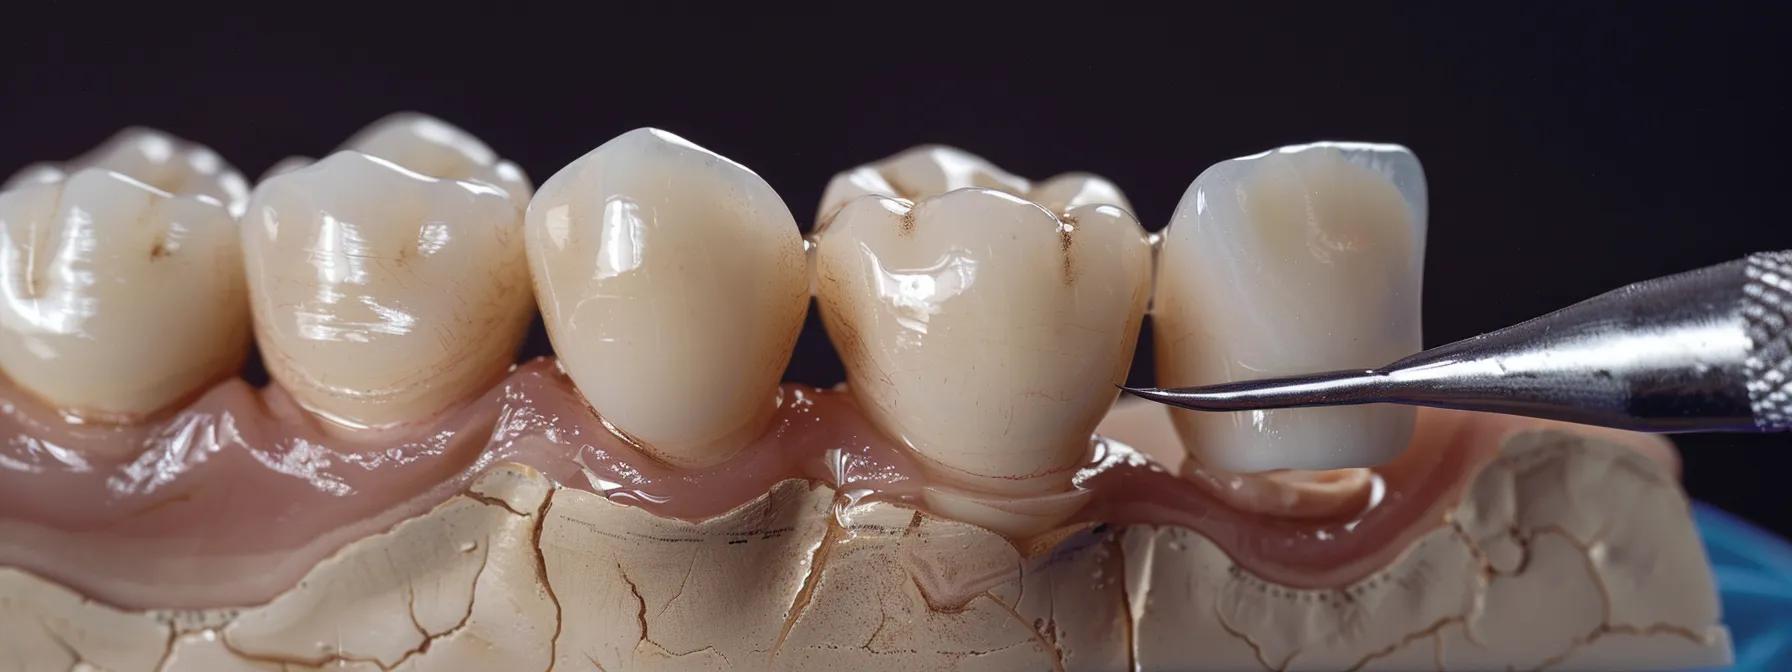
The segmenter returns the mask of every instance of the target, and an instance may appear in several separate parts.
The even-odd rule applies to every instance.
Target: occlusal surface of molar
[[[256,188],[241,231],[257,337],[270,374],[306,408],[345,427],[385,426],[420,419],[487,389],[509,367],[532,312],[521,231],[522,205],[509,190],[485,182],[433,177],[388,160],[348,150],[265,181]]]
[[[95,167],[42,180],[20,180],[0,194],[0,367],[10,378],[61,411],[88,421],[131,422],[175,404],[233,373],[240,366],[248,341],[248,318],[236,224],[226,203],[202,191],[173,193],[118,172]],[[191,178],[163,181],[193,188]]]
[[[482,182],[505,189],[520,206],[525,208],[533,193],[533,187],[526,174],[516,164],[502,158],[486,144],[468,131],[433,116],[416,112],[397,112],[381,118],[358,131],[339,147],[337,151],[354,151],[385,159],[418,173],[441,179]],[[290,156],[267,168],[261,181],[311,164],[314,159],[304,156]]]
[[[1402,146],[1317,142],[1218,163],[1201,174],[1186,192],[1164,237],[1153,313],[1159,385],[1186,386],[1386,364],[1420,349],[1420,292],[1427,209],[1423,174],[1415,157]],[[1226,413],[1173,412],[1173,418],[1186,450],[1200,464],[1230,472],[1357,467],[1385,463],[1406,448],[1411,434],[1412,410],[1389,405]]]
[[[398,112],[377,120],[351,137],[341,148],[383,158],[420,173],[443,179],[484,182],[505,189],[515,201],[525,207],[533,194],[531,183],[519,166],[498,156],[494,150],[469,132],[436,117],[415,112]]]
[[[874,194],[845,203],[817,241],[818,295],[826,327],[846,366],[849,386],[875,424],[925,458],[939,479],[959,487],[1002,494],[1040,495],[1064,490],[1074,469],[1089,458],[1092,431],[1113,399],[1130,361],[1148,287],[1149,250],[1143,231],[1126,211],[1111,205],[1078,205],[1060,216],[1019,197],[988,189],[967,187],[912,203]]]
[[[1079,172],[1064,173],[1039,182],[1015,175],[978,156],[957,148],[943,145],[922,145],[904,151],[885,159],[838,174],[827,184],[818,211],[818,231],[824,229],[838,211],[850,201],[865,195],[877,195],[914,201],[964,188],[984,188],[1028,199],[1058,215],[1080,205],[1106,204],[1131,212],[1131,206],[1117,186],[1100,176]]]
[[[529,207],[526,227],[530,266],[544,320],[562,367],[604,422],[660,460],[677,466],[702,467],[725,461],[764,431],[779,402],[778,385],[809,305],[803,240],[785,204],[768,184],[749,169],[665,131],[640,128],[617,137],[568,165],[544,184]]]
[[[150,128],[134,127],[122,130],[89,152],[66,162],[44,162],[25,167],[10,177],[3,188],[9,189],[27,184],[59,181],[84,168],[97,168],[121,173],[164,192],[209,197],[224,206],[233,217],[240,217],[247,202],[249,187],[242,174],[209,148]]]

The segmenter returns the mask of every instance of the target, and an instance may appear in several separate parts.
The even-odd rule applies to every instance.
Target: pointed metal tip
[[[1132,387],[1124,385],[1119,385],[1120,389],[1135,396],[1148,400],[1160,403],[1168,403],[1172,397],[1163,390],[1159,388],[1139,387]]]

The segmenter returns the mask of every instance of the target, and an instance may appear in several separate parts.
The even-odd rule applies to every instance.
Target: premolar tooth
[[[5,302],[0,311],[0,363],[7,375],[61,410],[82,418],[116,422],[134,421],[171,405],[239,368],[248,344],[248,324],[236,223],[225,205],[209,195],[173,194],[116,172],[91,168],[46,181],[25,181],[0,193],[0,288]]]
[[[420,419],[476,392],[508,369],[532,312],[521,232],[521,207],[507,190],[482,182],[440,179],[417,173],[384,159],[344,150],[311,165],[270,178],[256,188],[241,232],[258,341],[271,375],[309,409],[349,426],[379,426]]]
[[[1384,364],[1419,350],[1421,277],[1427,208],[1422,170],[1413,154],[1399,146],[1319,142],[1222,162],[1203,172],[1186,192],[1165,235],[1154,307],[1159,385],[1184,386]],[[1411,409],[1385,405],[1222,414],[1176,411],[1173,418],[1186,450],[1202,463],[1227,471],[1250,472],[1277,469],[1327,469],[1376,465],[1396,456],[1408,445],[1413,417]]]
[[[851,388],[878,427],[924,456],[943,480],[973,490],[1026,496],[1063,489],[1089,452],[1092,431],[1107,410],[1127,372],[1145,304],[1150,255],[1144,232],[1128,213],[1112,205],[1079,205],[1060,218],[1032,202],[991,189],[954,190],[916,203],[873,195],[848,202],[819,239],[817,265],[820,304],[825,324],[844,361]]]
[[[804,243],[786,206],[769,185],[751,170],[662,130],[640,129],[621,135],[575,161],[547,181],[529,207],[526,227],[530,264],[545,323],[563,368],[605,421],[663,461],[680,466],[702,466],[724,461],[765,429],[777,402],[779,380],[790,356],[808,304]]]
[[[250,189],[241,174],[210,149],[153,129],[135,127],[122,130],[89,152],[64,163],[38,163],[22,169],[6,182],[5,189],[30,183],[52,182],[85,168],[98,168],[121,173],[166,193],[206,195],[223,204],[232,216],[241,217]]]

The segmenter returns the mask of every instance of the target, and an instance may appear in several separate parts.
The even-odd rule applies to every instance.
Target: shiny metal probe
[[[1140,397],[1184,409],[1218,411],[1387,403],[1503,413],[1652,432],[1768,432],[1792,430],[1792,258],[1792,251],[1756,253],[1740,260],[1629,285],[1520,324],[1425,351],[1373,370],[1350,370],[1185,388],[1123,388]]]

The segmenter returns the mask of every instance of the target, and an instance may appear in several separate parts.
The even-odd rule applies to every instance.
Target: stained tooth
[[[174,194],[116,172],[90,167],[50,181],[25,181],[0,193],[0,345],[0,365],[7,375],[62,411],[88,420],[130,422],[169,406],[239,368],[249,339],[236,222],[225,205],[205,192]],[[95,163],[118,165],[109,158]]]
[[[5,183],[5,190],[26,184],[59,181],[67,175],[85,168],[98,168],[118,172],[162,191],[174,194],[194,194],[208,196],[223,204],[232,216],[241,217],[250,189],[241,174],[208,148],[149,128],[126,128],[86,154],[63,163],[40,163],[23,168]]]
[[[401,112],[389,115],[371,124],[349,139],[341,148],[380,157],[416,172],[443,179],[483,182],[504,188],[520,203],[526,206],[532,194],[529,179],[517,165],[502,159],[488,146],[466,131],[434,117],[414,112]]]
[[[424,418],[481,389],[509,368],[532,311],[521,233],[521,207],[506,190],[486,183],[430,177],[381,158],[344,150],[311,165],[270,178],[256,187],[242,229],[248,281],[258,340],[271,375],[308,409],[350,427],[387,425]]]
[[[820,304],[826,326],[846,365],[849,383],[868,416],[885,432],[918,451],[941,480],[968,490],[1032,496],[1064,489],[1074,469],[1089,456],[1091,431],[1105,414],[1127,372],[1146,299],[1150,255],[1144,232],[1128,213],[1112,205],[1079,205],[1060,218],[1028,200],[989,189],[960,189],[915,203],[879,196],[861,197],[846,204],[819,238],[817,264]]]
[[[665,131],[642,128],[617,137],[570,164],[546,182],[529,207],[526,228],[530,264],[545,323],[561,364],[590,404],[611,426],[663,461],[680,466],[709,465],[725,460],[764,430],[777,403],[778,385],[807,310],[808,296],[803,241],[785,204],[765,181],[746,168]]]
[[[1427,208],[1423,174],[1415,157],[1401,146],[1319,142],[1218,163],[1200,175],[1185,194],[1165,235],[1154,310],[1159,384],[1177,386],[1380,365],[1420,349],[1420,291]],[[1394,457],[1408,445],[1413,411],[1388,405],[1225,414],[1175,412],[1175,424],[1190,455],[1207,465],[1235,473],[1277,469],[1327,469],[1375,465]]]

